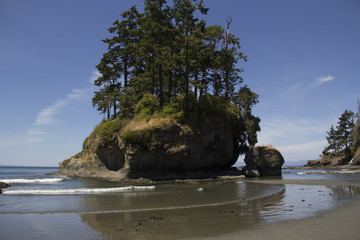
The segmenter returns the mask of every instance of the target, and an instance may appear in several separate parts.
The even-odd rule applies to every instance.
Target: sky
[[[355,112],[357,108],[357,99],[360,95],[360,0],[270,0],[204,0],[209,12],[204,18],[209,26],[215,24],[226,27],[226,17],[233,18],[229,31],[239,37],[242,51],[249,59],[240,65],[245,71],[242,75],[246,84],[259,95],[259,102],[254,109],[254,114],[261,119],[261,131],[258,137],[259,145],[270,144],[279,149],[287,162],[302,160],[317,159],[326,145],[326,133],[332,125],[336,125],[339,117],[347,109]],[[92,82],[99,76],[95,68],[107,47],[101,40],[110,36],[107,30],[122,12],[135,5],[142,11],[143,1],[91,0],[0,0],[0,165],[23,166],[58,166],[59,162],[81,151],[83,141],[103,118],[91,105],[94,88]]]

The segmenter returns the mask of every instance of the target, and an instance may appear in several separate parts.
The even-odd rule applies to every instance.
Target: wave
[[[65,178],[52,178],[34,179],[25,179],[21,178],[19,179],[0,179],[0,182],[5,182],[9,184],[20,183],[36,183],[47,184],[51,184],[59,182],[63,180]]]
[[[20,190],[22,189],[16,190],[5,190],[4,189],[3,194],[21,195],[61,195],[82,194],[97,194],[106,193],[125,192],[140,191],[151,190],[155,189],[155,186],[126,186],[128,187],[106,188],[89,188],[67,189],[36,189]]]

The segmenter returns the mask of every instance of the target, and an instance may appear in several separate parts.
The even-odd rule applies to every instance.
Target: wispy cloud
[[[69,98],[67,97],[64,99],[58,99],[55,103],[44,109],[39,112],[37,116],[35,121],[34,126],[49,125],[53,125],[59,122],[59,120],[55,118],[65,106],[68,105],[69,101]]]
[[[43,136],[47,134],[47,132],[39,130],[35,128],[29,128],[27,134],[27,138],[26,142],[29,143],[34,143],[43,141]]]
[[[318,158],[324,148],[327,144],[327,140],[321,140],[319,141],[312,141],[299,144],[282,146],[278,147],[278,149],[282,154],[285,159],[285,161],[288,160],[314,160]]]
[[[61,121],[59,117],[69,104],[70,105],[74,101],[87,98],[93,89],[92,85],[86,88],[78,88],[72,89],[70,93],[66,94],[65,97],[56,100],[54,103],[43,109],[36,115],[35,121],[32,128],[28,129],[27,136],[27,142],[30,143],[40,142],[44,139],[44,135],[48,133],[40,129],[41,127],[59,124]],[[93,71],[91,77],[90,75],[89,82],[92,83],[101,75],[98,71]]]
[[[324,148],[326,146],[327,142],[326,140],[321,140],[319,141],[312,141],[304,143],[299,144],[291,145],[280,146],[279,149],[282,153],[296,153],[298,154],[311,151],[313,150],[317,150],[320,146],[320,148]],[[319,155],[319,152],[318,153]]]
[[[261,140],[261,144],[270,144],[277,139],[284,139],[288,142],[287,138],[299,139],[300,137],[321,134],[323,135],[328,129],[328,126],[332,124],[328,122],[310,120],[312,119],[293,119],[288,117],[282,116],[271,118],[263,118],[261,122],[261,127],[262,129],[259,136],[259,143]]]
[[[333,76],[329,74],[327,76],[323,76],[319,77],[315,80],[314,86],[319,86],[330,81],[334,80],[334,76]]]
[[[71,99],[80,99],[84,97],[88,94],[89,90],[89,88],[85,88],[87,89],[73,89],[71,93],[66,95],[66,99],[70,100]]]
[[[295,119],[287,117],[278,117],[280,116],[272,118],[263,118],[261,124],[261,131],[258,137],[259,145],[266,145],[271,144],[278,148],[283,155],[286,161],[307,160],[317,158],[322,151],[326,144],[325,135],[331,123],[327,121],[316,120],[312,119]]]

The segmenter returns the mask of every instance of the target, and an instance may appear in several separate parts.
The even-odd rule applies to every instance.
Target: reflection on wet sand
[[[260,222],[262,218],[262,213],[264,206],[276,205],[280,203],[285,194],[285,190],[281,185],[276,187],[265,185],[240,182],[233,182],[221,183],[211,182],[206,184],[202,183],[203,189],[201,192],[195,190],[199,188],[198,184],[177,186],[176,191],[170,191],[169,186],[156,186],[160,193],[151,193],[146,196],[148,203],[146,208],[141,198],[145,196],[135,196],[127,195],[120,198],[127,198],[126,200],[115,197],[113,199],[115,208],[123,203],[122,208],[113,213],[87,213],[81,215],[83,221],[91,227],[105,236],[113,238],[136,239],[176,239],[188,237],[202,237],[215,236],[251,227]],[[99,198],[83,198],[83,204],[90,204],[89,208],[111,204],[109,199]],[[147,209],[143,211],[132,211],[136,208]],[[150,206],[155,208],[150,210]]]
[[[328,209],[332,207],[340,201],[347,200],[360,196],[360,188],[352,185],[336,185],[322,186],[291,184],[263,184],[244,181],[222,182],[211,181],[207,182],[197,182],[178,184],[158,184],[154,192],[132,193],[120,195],[96,197],[84,197],[81,204],[87,208],[100,210],[96,212],[80,214],[82,221],[107,238],[126,239],[169,239],[198,238],[218,236],[252,228],[260,224],[275,222],[280,220],[297,219],[312,216],[317,211]]]

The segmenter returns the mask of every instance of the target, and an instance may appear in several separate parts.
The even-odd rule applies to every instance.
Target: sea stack
[[[271,146],[252,146],[246,154],[244,160],[246,164],[242,171],[245,176],[248,177],[273,176],[281,176],[281,170],[284,163],[284,159],[282,155],[278,150]]]

